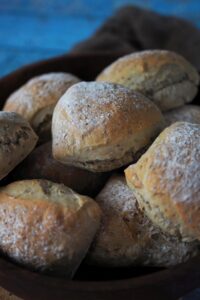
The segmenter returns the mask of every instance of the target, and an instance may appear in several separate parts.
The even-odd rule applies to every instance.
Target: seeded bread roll
[[[120,85],[98,82],[82,82],[72,86],[61,98],[54,109],[52,125],[53,145],[53,157],[62,163],[87,169],[96,172],[103,172],[118,168],[133,161],[138,152],[153,140],[160,131],[163,126],[164,119],[158,108],[147,98]]]
[[[145,209],[146,213],[151,220],[166,232],[172,235],[180,237],[185,241],[191,241],[196,239],[200,239],[200,151],[200,125],[183,122],[177,122],[164,130],[158,137],[152,145],[136,164],[129,166],[125,171],[128,184],[134,191],[141,208]]]
[[[69,87],[78,82],[80,82],[78,78],[71,74],[65,73],[48,73],[33,78],[12,94],[7,100],[4,106],[3,110],[16,112],[21,115],[27,120],[29,121],[31,125],[39,136],[41,141],[46,141],[50,139],[51,135],[51,124],[52,114],[55,106],[60,97],[62,96]]]
[[[44,180],[28,180],[15,182],[5,187],[0,189],[0,251],[15,262],[40,272],[71,278],[86,254],[99,225],[101,212],[97,204],[91,199],[85,196],[82,196],[65,186]]]
[[[97,81],[103,81],[121,84],[127,87],[142,93],[151,99],[162,111],[166,111],[192,101],[196,94],[197,94],[199,81],[199,74],[193,66],[181,56],[173,52],[164,50],[149,50],[147,51],[143,51],[127,55],[119,59],[103,70],[97,78]]]
[[[110,175],[111,174],[107,172],[101,173],[96,173],[85,170],[71,166],[67,166],[55,160],[52,155],[52,142],[48,142],[39,146],[20,164],[9,175],[9,180],[12,181],[26,179],[45,179],[53,181],[57,183],[62,183],[77,192],[81,194],[93,197],[97,195],[100,191]]]
[[[167,127],[174,123],[179,121],[183,121],[191,123],[200,124],[200,107],[195,105],[184,105],[184,106],[171,110],[165,113],[164,115]]]
[[[96,198],[96,200],[103,212],[101,225],[98,231],[91,248],[87,256],[87,264],[111,267],[121,267],[134,265],[167,267],[175,265],[186,261],[190,258],[198,253],[198,242],[193,242],[189,243],[180,241],[178,237],[167,234],[162,232],[159,227],[155,226],[139,208],[134,193],[127,185],[124,176],[112,176],[106,185]]]
[[[4,112],[0,111],[0,180],[3,178],[18,164],[33,150],[37,142],[38,138],[27,121],[25,120],[19,115],[15,113],[8,112]]]

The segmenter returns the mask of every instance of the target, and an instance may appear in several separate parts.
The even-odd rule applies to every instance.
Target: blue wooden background
[[[165,0],[161,1],[157,0],[86,0],[0,0],[0,76],[4,75],[24,64],[46,58],[61,54],[67,51],[76,43],[90,36],[99,25],[118,8],[124,4],[134,4],[143,7],[152,9],[163,14],[180,16],[191,21],[200,27],[200,0]]]

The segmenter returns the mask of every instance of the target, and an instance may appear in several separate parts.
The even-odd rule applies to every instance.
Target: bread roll
[[[96,200],[103,212],[101,225],[98,231],[91,248],[87,256],[87,263],[95,265],[111,267],[121,267],[134,265],[168,267],[184,262],[198,253],[197,241],[189,243],[180,241],[178,237],[163,233],[160,229],[151,222],[148,218],[139,208],[134,194],[127,185],[124,176],[113,176],[96,198]]]
[[[187,61],[181,56],[173,52],[164,50],[149,50],[147,51],[143,51],[127,55],[119,59],[103,70],[97,78],[97,81],[103,81],[121,84],[127,87],[142,93],[151,99],[163,112],[173,108],[178,107],[193,100],[193,99],[197,93],[197,87],[199,83],[199,75],[196,69]]]
[[[39,136],[41,141],[46,141],[50,139],[51,135],[51,124],[52,114],[55,106],[57,102],[67,89],[75,83],[79,82],[78,78],[71,74],[65,73],[48,73],[35,77],[29,81],[11,95],[7,100],[4,106],[4,111],[11,111],[16,112],[23,116],[27,120],[29,121],[31,125]]]
[[[141,208],[144,208],[146,213],[152,221],[169,234],[180,237],[185,241],[200,240],[200,147],[200,125],[183,122],[177,122],[167,128],[160,134],[152,145],[136,164],[129,166],[125,171],[128,184],[134,191]]]
[[[119,85],[99,82],[82,82],[72,86],[61,98],[54,109],[52,125],[53,145],[53,152],[54,158],[63,163],[87,169],[96,172],[103,172],[118,168],[134,160],[137,152],[151,142],[154,137],[158,134],[163,126],[164,119],[158,108],[148,99],[142,95]]]
[[[27,121],[25,120],[19,115],[15,113],[8,112],[4,112],[0,111],[0,180],[3,178],[32,151],[35,146],[37,142],[38,138]]]
[[[48,142],[36,148],[20,165],[16,167],[14,171],[10,173],[9,178],[12,181],[26,179],[45,179],[64,184],[75,191],[81,194],[93,197],[97,195],[100,191],[110,175],[111,174],[107,172],[101,173],[96,173],[70,166],[64,165],[54,159],[52,155],[52,143]]]
[[[180,121],[184,121],[186,122],[200,124],[200,107],[195,105],[183,105],[185,106],[179,107],[177,108],[169,111],[164,114],[166,125],[169,126],[174,123]]]
[[[40,272],[71,278],[85,255],[90,245],[99,225],[101,212],[99,207],[92,199],[78,194],[64,185],[60,185],[46,180],[27,180],[12,183],[5,187],[0,189],[0,251],[15,262],[23,265]]]

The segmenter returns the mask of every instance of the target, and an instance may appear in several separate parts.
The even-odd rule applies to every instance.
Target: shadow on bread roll
[[[53,154],[54,158],[62,163],[79,167],[95,172],[104,172],[116,169],[133,161],[138,152],[152,141],[158,134],[164,126],[164,120],[160,110],[156,107],[154,103],[141,94],[130,90],[120,85],[100,82],[82,82],[74,85],[64,94],[58,102],[54,110],[52,124],[53,146]]]
[[[167,233],[181,238],[185,241],[200,240],[200,148],[200,125],[183,122],[177,122],[167,128],[161,133],[143,156],[139,159],[137,163],[128,167],[125,171],[128,184],[134,191],[140,206],[152,221]]]
[[[34,270],[49,274],[71,278],[74,274],[82,260],[86,254],[99,225],[101,213],[100,209],[94,201],[86,196],[82,196],[65,186],[54,183],[44,180],[27,180],[15,182],[5,187],[0,189],[0,251],[7,256],[13,261]]]
[[[124,56],[113,63],[101,72],[97,78],[97,81],[102,81],[121,84],[127,87],[140,92],[152,100],[163,112],[173,108],[181,106],[184,104],[192,101],[197,93],[198,89],[197,87],[199,83],[199,75],[197,71],[188,61],[178,54],[174,52],[163,50],[147,50]]]
[[[17,165],[33,150],[36,145],[38,138],[27,121],[25,120],[19,115],[15,113],[8,112],[4,112],[0,111],[0,180],[3,178]]]
[[[174,123],[180,121],[188,122],[191,123],[200,124],[200,107],[195,105],[184,105],[184,106],[173,109],[165,113],[164,116],[166,123],[167,126],[169,126]]]
[[[51,121],[54,108],[56,104],[59,99],[66,91],[69,87],[78,82],[80,82],[78,78],[71,74],[65,73],[48,73],[33,78],[12,94],[10,96],[7,100],[4,106],[3,110],[16,112],[23,116],[27,120],[28,120],[40,138],[40,142],[46,141],[51,139]]]
[[[110,175],[110,173],[95,173],[85,170],[71,166],[67,166],[62,164],[54,159],[52,155],[52,143],[48,142],[38,147],[16,168],[10,174],[8,179],[11,183],[11,181],[26,179],[45,179],[50,180],[57,183],[62,183],[77,192],[81,194],[86,195],[93,197],[98,194]]]
[[[96,201],[102,209],[102,219],[100,227],[89,251],[86,262],[93,265],[111,267],[122,267],[134,265],[146,266],[169,267],[186,261],[190,258],[198,253],[198,242],[183,242],[176,236],[171,236],[167,233],[162,232],[160,228],[153,224],[150,220],[139,208],[135,195],[127,185],[124,176],[114,176],[109,179],[106,185],[96,198]]]

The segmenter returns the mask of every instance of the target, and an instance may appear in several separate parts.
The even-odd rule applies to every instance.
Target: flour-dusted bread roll
[[[82,169],[71,166],[64,165],[54,159],[52,155],[52,142],[48,142],[37,147],[21,164],[19,164],[9,175],[8,180],[12,181],[26,179],[45,179],[50,180],[57,183],[62,183],[77,192],[81,194],[93,197],[98,194],[109,177],[110,173],[106,172],[102,173],[96,173],[92,172]]]
[[[71,278],[86,254],[99,225],[101,213],[99,206],[91,199],[85,196],[82,196],[65,186],[44,180],[26,180],[12,183],[5,187],[0,189],[0,251],[14,261],[35,270],[50,274],[64,276]]]
[[[134,160],[137,152],[150,143],[161,130],[164,120],[162,115],[158,108],[147,98],[120,85],[98,82],[82,82],[74,85],[63,95],[57,104],[54,111],[52,124],[53,146],[53,152],[54,158],[65,164],[73,165],[79,167],[98,172],[111,170],[122,166]]]
[[[189,243],[180,241],[178,237],[173,237],[168,234],[162,232],[159,227],[155,226],[139,208],[134,193],[127,185],[124,176],[112,176],[106,185],[96,198],[96,201],[102,209],[102,222],[93,243],[87,256],[87,263],[100,266],[119,267],[135,265],[148,266],[158,266],[167,267],[184,262],[198,253],[198,249],[197,242],[191,242]]]
[[[15,113],[8,112],[4,112],[0,111],[0,180],[3,178],[18,164],[33,150],[37,142],[38,138],[27,121],[25,120],[19,115]]]
[[[191,123],[200,124],[200,106],[192,105],[184,105],[184,106],[173,109],[165,113],[164,115],[167,127],[174,123],[179,121],[183,121]]]
[[[164,50],[148,50],[127,55],[119,59],[103,70],[97,78],[97,81],[103,81],[121,84],[127,87],[142,93],[154,101],[161,110],[165,111],[182,105],[193,100],[193,99],[197,93],[197,87],[199,83],[199,75],[196,69],[187,61],[181,56],[173,52]]]
[[[46,140],[50,139],[51,133],[51,124],[52,114],[55,106],[60,97],[64,94],[69,87],[78,82],[80,82],[78,78],[71,74],[65,73],[48,73],[33,78],[12,94],[10,96],[7,100],[4,106],[4,111],[11,111],[16,112],[21,115],[27,120],[29,121],[31,125],[39,136],[41,140]]]
[[[167,128],[160,134],[152,145],[136,164],[129,166],[125,171],[128,184],[135,192],[139,203],[151,220],[166,232],[172,235],[179,236],[186,241],[200,239],[200,125],[183,122],[177,122]]]

